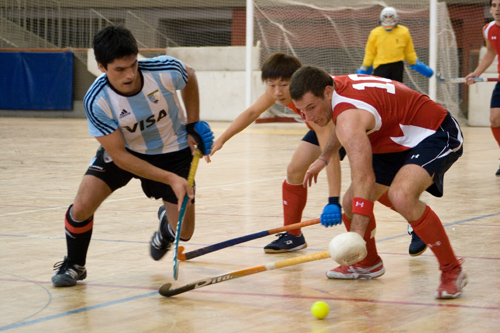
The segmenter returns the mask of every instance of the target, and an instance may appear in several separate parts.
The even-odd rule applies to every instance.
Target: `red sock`
[[[500,146],[500,127],[491,127],[491,132],[492,130],[493,135],[499,146]]]
[[[380,203],[389,208],[395,211],[396,211],[393,206],[388,197],[388,191],[386,191],[378,200]]]
[[[358,263],[364,266],[373,266],[380,258],[377,251],[374,234],[372,238],[372,233],[376,227],[376,222],[374,216],[371,217],[363,238],[365,240],[367,249],[367,256],[361,261]],[[345,225],[347,231],[350,231],[351,224],[351,220],[343,213],[342,218]]]
[[[455,267],[460,264],[459,263],[454,253],[444,228],[439,218],[429,206],[427,206],[422,216],[417,220],[410,223],[416,233],[428,246],[433,252],[435,254],[440,265],[440,269],[444,270]]]
[[[302,217],[302,213],[306,205],[307,199],[307,188],[301,184],[295,185],[289,184],[286,179],[282,186],[283,209],[284,217],[284,225],[286,226],[292,224],[301,222]],[[301,233],[301,229],[296,229],[294,230],[288,231],[288,233],[295,236],[299,236]]]

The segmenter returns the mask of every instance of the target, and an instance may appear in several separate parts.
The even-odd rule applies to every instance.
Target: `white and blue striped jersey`
[[[182,62],[170,56],[160,56],[154,58],[139,60],[138,64],[139,72],[143,79],[143,86],[141,91],[133,96],[124,96],[114,90],[110,85],[105,74],[97,78],[87,92],[84,99],[84,105],[87,117],[90,134],[95,137],[105,136],[119,129],[122,134],[126,147],[133,151],[144,154],[160,154],[178,151],[188,147],[187,138],[187,133],[185,129],[186,116],[178,98],[176,91],[184,88],[188,79],[186,69]]]

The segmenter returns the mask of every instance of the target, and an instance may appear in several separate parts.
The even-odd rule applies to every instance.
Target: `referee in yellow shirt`
[[[385,7],[380,14],[380,25],[371,31],[365,49],[365,54],[362,66],[355,72],[358,74],[370,74],[402,82],[404,66],[403,60],[407,61],[412,69],[427,77],[433,76],[433,70],[418,59],[414,47],[413,41],[408,28],[397,23],[398,19],[396,10],[392,7]]]

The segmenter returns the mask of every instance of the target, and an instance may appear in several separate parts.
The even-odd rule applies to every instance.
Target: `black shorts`
[[[397,173],[404,165],[411,164],[419,165],[427,171],[429,175],[433,177],[434,182],[426,191],[437,197],[441,197],[443,193],[444,174],[451,166],[463,153],[463,136],[459,126],[455,119],[448,113],[442,124],[435,133],[425,139],[413,148],[402,152],[382,154],[373,154],[373,167],[376,178],[376,182],[383,185],[390,186]]]
[[[133,178],[140,179],[143,191],[148,198],[162,199],[170,203],[177,204],[177,199],[171,187],[166,184],[139,177],[118,167],[112,160],[108,153],[100,145],[85,174],[94,176],[104,181],[110,188],[113,192],[119,188],[125,186]],[[187,148],[177,152],[155,155],[150,155],[140,154],[129,150],[130,153],[151,164],[162,169],[176,174],[187,179],[189,172],[192,159],[191,149]]]
[[[497,82],[493,91],[492,94],[490,105],[490,108],[500,108],[500,82]]]
[[[403,61],[399,61],[397,62],[380,65],[373,71],[372,75],[378,76],[381,77],[386,78],[400,82],[403,82],[403,79],[404,65]]]
[[[301,140],[312,144],[320,147],[319,142],[316,134],[314,130],[309,130],[306,134]],[[340,159],[342,161],[346,155],[346,152],[344,148],[342,146],[339,151]]]
[[[302,141],[304,141],[310,143],[314,145],[319,146],[319,142],[316,134],[315,131],[311,130],[309,130],[302,139]]]

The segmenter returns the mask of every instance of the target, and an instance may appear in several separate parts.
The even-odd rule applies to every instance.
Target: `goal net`
[[[159,1],[113,0],[103,1],[53,0],[0,0],[0,48],[70,48],[82,63],[87,64],[87,49],[92,47],[92,38],[99,30],[108,25],[124,25],[133,32],[137,39],[142,55],[149,57],[168,52],[173,48],[188,47],[186,50],[201,59],[201,64],[211,71],[245,70],[245,57],[236,51],[237,66],[218,54],[207,56],[195,47],[243,48],[246,42],[246,0],[189,0],[179,1],[171,0]],[[336,75],[353,73],[362,63],[366,41],[371,30],[377,26],[382,8],[392,5],[397,11],[400,24],[410,28],[418,58],[429,65],[429,33],[430,0],[389,0],[385,1],[371,0],[253,0],[253,45],[259,45],[260,50],[259,61],[252,62],[256,72],[261,64],[271,53],[281,51],[296,55],[303,64],[319,66]],[[437,63],[433,69],[444,77],[465,76],[475,68],[479,59],[479,50],[484,43],[481,30],[485,23],[492,20],[488,12],[489,0],[462,0],[456,1],[438,2],[437,38]],[[436,99],[460,119],[467,115],[468,88],[464,84],[437,84]],[[429,80],[405,65],[404,83],[423,93],[429,93]],[[234,99],[244,99],[244,87],[220,84],[220,89],[233,88],[227,95]],[[232,106],[217,105],[223,98],[212,98],[210,103],[217,109],[243,110],[244,105]],[[286,109],[276,106],[272,112],[293,117]],[[263,87],[257,78],[253,83],[255,93]]]
[[[362,64],[366,44],[370,31],[379,25],[380,10],[389,5],[397,10],[399,23],[409,28],[418,58],[424,63],[429,64],[429,18],[430,14],[429,1],[377,1],[285,0],[255,0],[254,18],[254,41],[260,41],[263,50],[261,54],[262,59],[277,51],[285,52],[297,56],[303,64],[319,66],[335,75],[350,74],[355,72]],[[445,3],[438,3],[437,64],[434,72],[440,71],[444,77],[456,77],[459,72],[458,52],[455,35]],[[459,105],[460,85],[438,84],[435,98],[456,116],[461,116]],[[417,91],[427,94],[429,90],[429,79],[417,73],[406,64],[404,75],[404,83]],[[275,107],[274,114],[287,113],[286,108]]]

